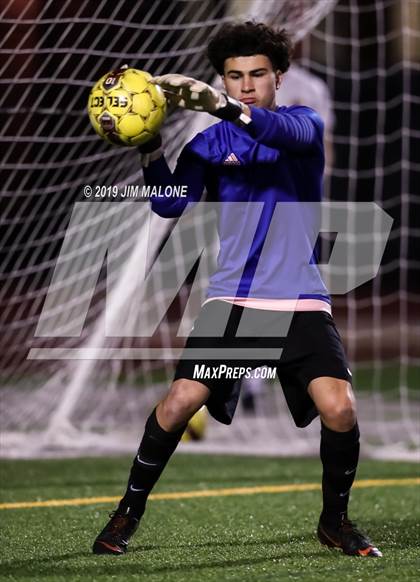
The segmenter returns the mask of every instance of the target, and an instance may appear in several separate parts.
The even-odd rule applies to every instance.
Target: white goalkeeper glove
[[[167,74],[162,76],[153,77],[150,82],[158,85],[162,88],[169,103],[173,105],[178,106],[195,111],[207,112],[223,120],[236,122],[240,125],[246,125],[251,122],[251,118],[244,113],[244,105],[239,101],[230,97],[224,93],[217,90],[205,83],[196,79],[178,74]]]

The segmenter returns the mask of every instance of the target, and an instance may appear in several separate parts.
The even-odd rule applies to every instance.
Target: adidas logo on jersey
[[[234,153],[230,153],[228,157],[224,160],[223,165],[240,165],[240,162]]]

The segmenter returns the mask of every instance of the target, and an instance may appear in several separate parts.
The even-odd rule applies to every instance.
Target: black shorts
[[[231,424],[240,393],[240,382],[237,377],[211,377],[197,376],[198,369],[216,370],[222,366],[241,372],[246,369],[253,369],[263,366],[275,367],[289,408],[297,427],[307,426],[317,415],[315,406],[307,391],[310,381],[318,377],[327,376],[351,381],[351,376],[341,340],[332,317],[327,312],[317,311],[288,313],[243,307],[219,300],[213,300],[203,306],[191,332],[175,371],[174,380],[184,378],[198,381],[210,388],[211,394],[206,404],[213,417],[225,424]],[[249,324],[250,335],[237,337],[238,326],[244,317]],[[287,335],[277,337],[276,332],[287,318]],[[222,334],[218,328],[220,321],[227,321]],[[211,359],[201,357],[203,353],[210,353]],[[216,350],[214,360],[210,350]],[[242,359],[234,359],[239,352]],[[231,356],[232,350],[238,350]]]

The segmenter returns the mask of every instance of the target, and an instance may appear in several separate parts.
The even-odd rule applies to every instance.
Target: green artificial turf
[[[372,538],[385,555],[382,559],[354,558],[320,546],[315,531],[321,500],[319,491],[208,497],[176,500],[151,500],[138,532],[125,556],[95,556],[89,553],[93,539],[105,523],[114,504],[97,504],[51,508],[5,509],[0,511],[2,562],[0,580],[84,581],[139,580],[181,582],[219,582],[223,581],[256,582],[291,580],[307,581],[374,582],[417,580],[420,567],[419,486],[388,486],[353,490],[350,515]],[[122,494],[130,462],[128,458],[92,458],[72,460],[6,461],[1,462],[1,502],[80,498]],[[186,455],[176,454],[155,491],[164,492],[265,485],[320,482],[320,465],[316,459],[287,459]],[[358,473],[357,479],[405,478],[418,476],[418,467],[412,464],[363,460]]]

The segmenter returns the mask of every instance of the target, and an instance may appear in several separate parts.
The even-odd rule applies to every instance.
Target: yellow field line
[[[284,493],[292,492],[320,490],[321,486],[317,483],[306,483],[302,484],[296,484],[265,486],[230,488],[176,492],[172,492],[151,494],[149,499],[154,500],[173,500],[212,497],[219,497],[241,495]],[[75,506],[118,502],[121,498],[117,496],[110,496],[106,497],[99,497],[64,499],[55,499],[44,501],[5,503],[0,504],[0,510],[13,509],[21,509],[41,507],[50,507]],[[357,488],[386,487],[420,485],[420,478],[406,478],[402,479],[373,479],[356,481],[353,486]]]

